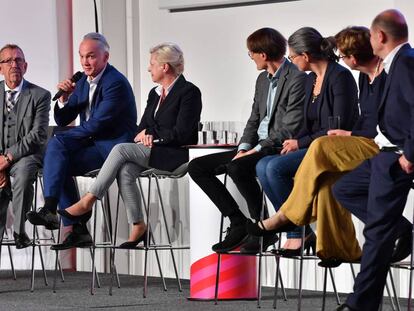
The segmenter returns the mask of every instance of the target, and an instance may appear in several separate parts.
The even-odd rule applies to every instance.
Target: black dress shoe
[[[412,242],[412,236],[411,231],[409,231],[402,235],[396,240],[392,255],[391,262],[393,263],[401,261],[411,254]]]
[[[27,212],[26,216],[30,223],[34,225],[41,225],[46,227],[46,229],[51,230],[55,230],[59,228],[59,221],[56,213],[52,213],[49,209],[45,208],[41,208],[38,212],[33,211]]]
[[[305,238],[304,247],[304,255],[315,255],[316,249],[316,236],[314,232],[312,232]],[[301,251],[301,247],[300,247],[296,249],[288,249],[282,248],[275,250],[275,253],[280,256],[285,257],[293,257],[300,256]]]
[[[247,254],[256,254],[260,252],[260,237],[254,236],[249,235],[247,239],[246,243],[243,244],[240,249],[240,253]],[[276,235],[272,235],[274,236],[267,236],[263,237],[262,252],[266,251],[268,247],[274,244],[278,241],[278,236]]]
[[[92,214],[92,210],[85,213],[86,214],[78,215],[76,216],[71,214],[64,209],[59,209],[61,210],[57,210],[57,213],[66,218],[73,221],[81,223],[85,223],[90,219]]]
[[[64,241],[60,244],[56,244],[51,246],[52,251],[53,250],[63,250],[72,248],[77,247],[89,247],[93,246],[93,241],[91,236],[88,232],[80,234],[82,233],[71,232]]]
[[[13,232],[14,242],[15,240],[15,245],[17,249],[22,249],[32,245],[32,241],[27,235],[25,232],[18,234],[15,232]]]
[[[225,253],[235,249],[244,243],[247,236],[246,226],[243,224],[244,225],[233,226],[231,225],[227,230],[226,236],[225,237],[223,241],[213,245],[212,248],[213,251],[219,253]]]
[[[247,231],[250,235],[257,236],[274,236],[276,233],[293,231],[293,230],[297,228],[297,226],[291,222],[289,220],[289,223],[283,225],[278,228],[271,230],[266,230],[261,220],[260,219],[258,223],[255,223],[250,220],[248,220],[246,225],[247,229]],[[262,227],[259,226],[259,222],[260,223]]]
[[[123,243],[119,245],[119,248],[126,249],[132,249],[136,248],[136,247],[140,242],[144,242],[144,246],[148,245],[147,244],[147,230],[145,230],[145,232],[135,241],[128,241]]]
[[[336,307],[336,311],[355,311],[357,310],[351,309],[347,304],[344,304],[340,305],[337,309]]]
[[[339,266],[343,263],[343,260],[336,258],[330,258],[328,259],[324,259],[319,262],[318,261],[318,266],[325,268],[335,268]]]

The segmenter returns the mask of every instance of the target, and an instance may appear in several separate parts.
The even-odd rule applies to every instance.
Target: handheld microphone
[[[83,74],[82,72],[78,71],[72,76],[70,80],[75,83],[79,81],[82,78]],[[57,93],[54,96],[52,100],[55,101],[62,96],[65,92],[64,90],[59,89]]]

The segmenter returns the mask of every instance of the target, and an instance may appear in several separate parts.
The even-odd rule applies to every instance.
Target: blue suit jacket
[[[71,95],[67,104],[61,110],[56,103],[54,110],[55,121],[60,126],[66,126],[80,115],[80,125],[61,133],[55,135],[62,138],[72,151],[74,151],[91,142],[95,145],[104,159],[107,157],[113,146],[119,143],[132,141],[137,131],[136,120],[137,122],[137,114],[135,101],[132,89],[127,79],[117,70],[112,66],[108,64],[98,84],[93,97],[89,119],[86,121],[85,110],[89,102],[89,85],[85,74],[77,83],[74,91]]]
[[[381,131],[391,142],[399,147],[403,150],[405,156],[410,162],[414,162],[414,69],[414,51],[409,44],[405,44],[398,52],[393,60],[385,85],[384,91],[379,108],[379,123]]]
[[[335,62],[329,62],[324,78],[320,95],[320,103],[317,109],[319,131],[315,132],[311,130],[307,115],[308,108],[311,103],[311,99],[313,90],[313,86],[316,76],[312,71],[308,76],[305,92],[306,96],[304,109],[305,115],[305,121],[304,126],[298,137],[298,142],[299,148],[305,148],[309,146],[313,140],[321,136],[326,135],[329,128],[328,121],[328,116],[340,116],[341,129],[351,130],[359,115],[358,106],[358,92],[355,80],[349,70]]]

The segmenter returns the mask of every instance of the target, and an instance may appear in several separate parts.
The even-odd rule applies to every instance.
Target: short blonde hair
[[[155,54],[158,62],[162,64],[169,64],[173,71],[176,75],[180,75],[184,70],[184,58],[183,53],[179,46],[173,43],[161,43],[151,48],[150,51],[151,54]]]

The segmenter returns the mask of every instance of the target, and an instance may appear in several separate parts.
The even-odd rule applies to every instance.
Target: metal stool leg
[[[178,289],[181,293],[182,289],[181,282],[178,273],[178,271],[172,246],[171,238],[169,233],[167,220],[166,218],[164,206],[161,194],[158,177],[155,174],[155,178],[157,190],[160,202],[161,209],[165,227],[168,241],[170,248],[170,252],[173,265],[177,283]]]
[[[323,292],[322,309],[320,310],[324,311],[325,309],[326,298],[327,284],[327,280],[328,268],[325,268],[324,271],[324,275],[323,288]]]
[[[341,304],[339,296],[337,290],[333,275],[332,268],[328,268],[332,284],[336,300],[337,304],[339,305]]]
[[[218,256],[217,265],[216,275],[215,288],[215,296],[214,298],[215,304],[216,306],[218,302],[219,286],[220,275],[221,261],[221,256],[223,256],[219,253],[216,255]],[[222,237],[224,221],[224,217],[223,215],[221,216],[220,227],[219,242],[222,242]]]
[[[298,295],[299,293],[298,300],[298,309],[299,311],[301,310],[302,296],[302,288],[303,270],[303,265],[304,259],[303,261],[304,251],[305,232],[305,227],[302,227],[302,236],[301,249],[300,262],[299,281],[299,286]]]
[[[147,224],[147,235],[146,237],[147,247],[149,247],[151,242],[155,246],[155,242],[152,229],[150,222],[149,212],[150,200],[150,187],[148,192],[147,203],[145,200],[144,194],[140,178],[138,178],[138,182],[139,190],[142,195],[141,197],[144,208]],[[161,266],[161,265],[157,249],[155,247],[154,250],[158,267],[163,286],[164,291],[167,291],[167,289]],[[150,177],[148,177],[149,186],[151,182],[151,181]]]
[[[392,273],[391,268],[389,270],[389,274],[391,283],[392,293],[389,288],[388,282],[385,283],[386,287],[387,293],[390,299],[391,306],[393,311],[396,310],[400,311],[401,310],[399,301]],[[394,296],[391,295],[394,294]],[[395,298],[395,303],[394,301]]]
[[[145,246],[144,263],[144,280],[143,297],[146,298],[147,292],[147,286],[148,278],[147,273],[148,253],[148,248],[150,240],[149,241],[151,230],[149,226],[150,220],[150,203],[151,183],[151,177],[149,177],[148,180],[148,189],[147,204],[146,209],[147,207],[146,217],[147,215],[147,221],[148,231],[149,229],[147,236],[147,246]]]
[[[261,283],[262,265],[262,253],[263,237],[260,237],[260,245],[259,258],[258,276],[258,280],[257,305],[258,308],[261,308],[261,293],[262,295],[261,288]]]
[[[287,301],[288,300],[286,292],[283,281],[280,269],[279,268],[278,273],[280,281],[280,284],[281,288],[284,301]]]
[[[59,255],[59,251],[57,250],[55,250],[55,264],[54,275],[53,286],[53,290],[52,288],[53,293],[56,293],[57,281],[57,276],[58,264],[60,267]],[[58,236],[57,240],[57,244],[59,244],[61,239],[61,234],[62,220],[60,219],[59,223]],[[64,280],[65,279],[62,279],[62,283]]]
[[[34,268],[35,262],[35,255],[36,241],[40,240],[39,239],[39,236],[37,226],[33,226],[33,231],[32,250],[31,271],[31,292],[35,291],[34,290],[35,266]],[[39,253],[41,264],[45,285],[48,286],[48,282],[44,263],[42,250],[40,245],[38,245],[37,244]],[[39,178],[37,176],[34,185],[34,197],[33,199],[32,210],[37,210],[37,202],[36,198],[38,190],[38,186]]]
[[[95,294],[95,273],[96,275],[96,281],[98,285],[98,287],[100,287],[99,280],[96,270],[95,264],[95,260],[96,240],[96,233],[97,213],[97,202],[95,202],[94,209],[94,213],[93,232],[93,245],[90,249],[92,260],[92,277],[90,293],[93,295]]]
[[[221,255],[222,254],[218,253],[217,268],[216,272],[215,291],[215,296],[214,298],[215,304],[216,306],[218,302],[219,286],[220,272],[221,264]],[[225,216],[221,215],[220,228],[219,239],[219,243],[223,242],[222,241],[222,238],[224,222],[224,217]],[[226,188],[227,182],[227,174],[225,174],[224,177],[224,181],[223,183]]]
[[[48,286],[48,282],[46,273],[45,266],[44,262],[43,255],[41,248],[41,245],[38,245],[39,256],[40,258],[43,274],[45,285]],[[38,231],[37,226],[34,228],[36,232],[36,238],[39,239],[39,235]]]
[[[40,189],[43,196],[44,196],[44,189],[42,177],[38,175],[37,180],[40,186]],[[62,282],[64,282],[64,274],[61,265],[59,257],[58,259],[58,266],[60,273]],[[50,240],[51,240],[53,244],[57,242],[56,241],[53,230],[51,230],[50,233],[51,233],[51,237]],[[58,234],[60,234],[60,229],[59,227]],[[37,202],[36,200],[35,202]],[[36,192],[37,194],[37,191]],[[37,233],[38,235],[38,232]]]
[[[105,201],[101,201],[101,206],[103,211],[103,215],[106,231],[107,238],[112,246],[113,245],[114,245],[112,233],[112,220],[110,207],[110,203],[109,192],[106,192],[105,197]],[[119,278],[117,270],[115,264],[113,263],[114,267],[114,271],[116,275],[116,278],[118,283],[118,287],[120,287]],[[110,257],[111,255],[111,250],[113,249],[109,249],[110,251]]]
[[[113,289],[113,281],[115,266],[114,261],[115,263],[115,254],[116,248],[115,250],[116,245],[118,228],[119,209],[120,197],[120,193],[118,189],[117,201],[116,208],[115,221],[114,236],[112,246],[113,246],[110,250],[110,273],[111,277],[110,282],[109,295],[112,295]],[[118,288],[120,288],[119,277],[117,273],[116,276],[118,284]]]
[[[13,278],[15,280],[17,279],[16,274],[14,267],[14,264],[12,256],[11,249],[10,245],[8,245],[8,250],[10,262]],[[1,250],[0,253],[1,255]]]
[[[280,269],[280,258],[279,256],[275,256],[276,264],[276,277],[273,303],[273,308],[276,309],[277,307],[277,298],[279,279],[280,279],[281,288],[284,301],[288,301],[285,289],[283,283],[283,281]],[[278,247],[279,249],[281,246],[281,240],[282,234],[279,234],[279,238]]]

